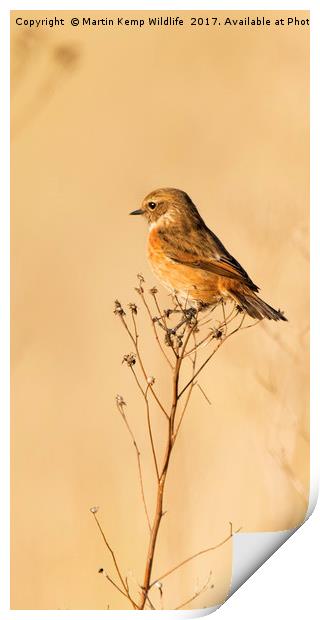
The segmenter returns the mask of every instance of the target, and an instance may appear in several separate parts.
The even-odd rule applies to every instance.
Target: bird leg
[[[186,309],[182,310],[182,314],[184,315],[184,318],[173,328],[168,329],[167,332],[169,336],[173,336],[177,334],[178,329],[187,323],[191,325],[194,318],[195,318],[197,314],[197,310],[195,308],[191,307]]]

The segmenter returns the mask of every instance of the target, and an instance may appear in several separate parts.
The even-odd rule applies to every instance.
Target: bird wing
[[[166,256],[176,263],[182,264],[190,267],[200,269],[245,283],[252,291],[259,291],[258,287],[253,282],[240,264],[226,249],[217,237],[207,227],[201,230],[184,237],[178,234],[166,234],[166,231],[159,231],[162,249]]]

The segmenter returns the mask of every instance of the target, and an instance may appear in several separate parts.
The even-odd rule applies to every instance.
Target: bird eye
[[[148,203],[148,206],[151,210],[155,209],[156,205],[156,203],[151,201],[151,202]]]

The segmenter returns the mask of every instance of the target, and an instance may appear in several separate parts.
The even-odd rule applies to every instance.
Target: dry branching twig
[[[172,305],[166,309],[161,308],[156,287],[145,293],[145,281],[142,275],[138,273],[138,285],[135,289],[141,300],[151,326],[151,332],[164,359],[169,368],[169,380],[171,384],[171,401],[169,407],[164,405],[155,386],[155,378],[147,371],[140,347],[138,325],[138,307],[135,302],[129,304],[129,319],[120,301],[116,300],[114,314],[118,316],[135,351],[125,354],[123,358],[143,399],[146,415],[146,427],[154,465],[155,483],[155,504],[151,510],[148,506],[144,486],[141,456],[132,426],[129,422],[124,410],[126,404],[122,396],[116,395],[116,406],[130,435],[135,450],[138,468],[140,491],[149,531],[149,540],[146,552],[144,573],[142,583],[136,587],[135,596],[129,591],[128,578],[122,574],[115,554],[103,530],[97,515],[97,506],[91,510],[106,547],[111,557],[116,577],[111,577],[104,569],[100,569],[110,584],[125,597],[134,609],[156,609],[156,603],[151,600],[151,595],[157,588],[162,610],[164,593],[163,580],[195,558],[213,551],[227,543],[239,530],[234,530],[230,522],[230,533],[218,543],[196,552],[179,562],[156,578],[153,577],[153,568],[156,555],[158,536],[164,514],[164,499],[166,483],[170,467],[172,452],[179,435],[182,423],[188,407],[194,387],[197,385],[209,403],[211,403],[204,390],[198,383],[198,377],[226,340],[240,331],[255,325],[257,321],[245,325],[246,314],[234,304],[227,315],[224,300],[217,303],[215,307],[194,307],[186,301],[182,302],[176,295],[172,295]],[[165,419],[166,427],[165,435],[155,440],[150,410],[152,403]],[[206,583],[175,609],[181,609],[200,596],[204,591],[213,586],[210,573]]]

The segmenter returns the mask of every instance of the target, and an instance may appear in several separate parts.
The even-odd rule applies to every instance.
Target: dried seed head
[[[208,308],[208,304],[204,303],[205,302],[198,301],[197,304],[197,311],[200,312]]]
[[[104,568],[100,568],[98,571],[99,574],[104,573]]]
[[[147,384],[150,386],[154,385],[155,381],[155,377],[151,376],[147,377]]]
[[[137,313],[137,305],[134,303],[129,303],[128,306],[132,313],[136,315]]]
[[[137,277],[139,281],[139,287],[134,289],[141,295],[144,293],[144,290],[142,285],[145,281],[143,276],[141,276],[143,275],[139,273],[138,272]]]
[[[223,334],[223,330],[219,329],[211,328],[210,330],[212,334],[212,337],[218,339],[222,338]]]
[[[136,354],[132,353],[131,353],[124,355],[122,362],[122,363],[126,363],[129,367],[132,367],[136,362]]]
[[[155,583],[155,587],[159,588],[157,589],[162,589],[163,585],[162,582],[158,581]]]
[[[156,295],[158,293],[158,289],[156,287],[152,287],[150,290],[150,292],[152,295]]]
[[[98,512],[99,508],[99,506],[94,506],[90,508],[90,512],[93,514],[96,514]]]
[[[191,308],[186,309],[184,313],[186,321],[189,326],[194,325],[196,325],[197,321],[197,311],[195,308],[191,307]]]
[[[120,394],[117,394],[116,397],[116,402],[118,406],[126,406],[126,403],[123,398]]]
[[[115,300],[115,305],[114,314],[121,316],[125,315],[125,312],[119,300]]]

